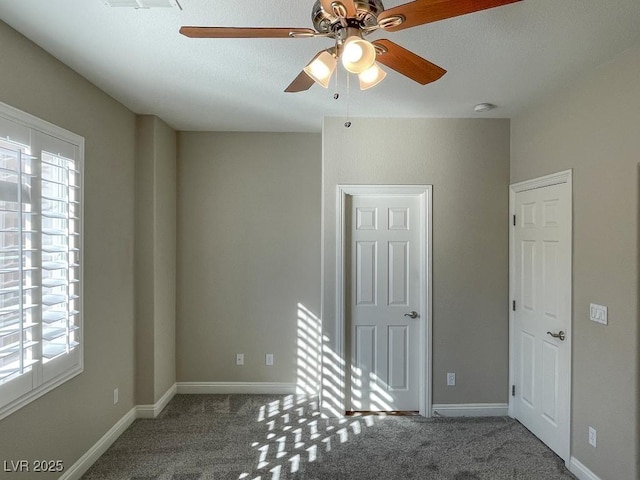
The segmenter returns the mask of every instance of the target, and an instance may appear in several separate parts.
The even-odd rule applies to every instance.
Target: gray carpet
[[[401,480],[405,479],[466,480],[536,479],[545,480],[575,479],[556,455],[516,421],[503,417],[455,419],[381,416],[349,417],[338,419],[321,419],[316,401],[305,397],[252,395],[177,395],[156,419],[137,420],[83,476],[84,480],[239,480],[329,479],[334,480],[364,479]]]

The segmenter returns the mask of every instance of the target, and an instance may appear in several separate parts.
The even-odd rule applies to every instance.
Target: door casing
[[[343,377],[346,378],[348,365],[345,339],[347,335],[347,299],[345,293],[348,282],[349,267],[345,265],[347,242],[346,224],[349,213],[346,209],[347,197],[363,195],[372,196],[418,196],[422,223],[420,249],[421,264],[420,273],[420,307],[422,314],[420,326],[420,397],[419,414],[426,417],[431,417],[432,401],[431,383],[432,373],[432,185],[337,185],[336,204],[336,288],[335,292],[336,304],[336,344],[340,358],[345,359]],[[346,385],[343,381],[341,393],[346,405]]]
[[[511,307],[511,302],[516,296],[516,254],[514,228],[511,220],[515,214],[516,194],[520,192],[561,184],[567,184],[572,193],[572,170],[563,171],[510,185],[510,192],[509,220],[510,224],[509,233],[509,297],[510,301],[509,308],[509,396],[508,415],[515,419],[514,404],[514,398],[511,393],[511,388],[515,381],[515,359],[517,343],[513,326],[515,321],[515,313]],[[562,458],[568,464],[570,460],[571,448],[571,413],[572,391],[572,324],[573,317],[572,312],[573,303],[572,284],[572,275],[569,275],[567,288],[570,295],[568,310],[569,320],[566,334],[568,339],[568,343],[570,363],[568,370],[568,380],[569,388],[567,401],[568,405],[566,433],[567,442],[566,449],[566,458]],[[569,223],[571,230],[568,253],[572,271],[572,246],[573,242],[572,227],[572,208],[569,209]],[[570,204],[573,198],[569,198]]]

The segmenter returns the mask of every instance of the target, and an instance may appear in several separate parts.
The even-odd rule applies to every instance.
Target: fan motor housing
[[[354,19],[360,27],[375,27],[377,24],[377,18],[378,14],[385,10],[381,0],[355,0],[354,3],[356,10],[356,15]],[[312,12],[312,22],[317,32],[324,33],[330,33],[335,30],[334,26],[340,25],[340,19],[332,12],[326,12],[322,7],[320,0],[316,0]]]

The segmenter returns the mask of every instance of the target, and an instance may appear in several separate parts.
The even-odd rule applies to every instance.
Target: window
[[[84,138],[0,103],[0,419],[81,372],[83,368],[82,321],[82,169]]]

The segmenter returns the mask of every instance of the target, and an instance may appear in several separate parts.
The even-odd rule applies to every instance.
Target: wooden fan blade
[[[392,69],[423,85],[436,81],[444,75],[447,71],[389,40],[381,39],[373,42],[374,45],[380,47],[385,53],[379,53],[376,57],[376,61],[383,64]]]
[[[285,92],[290,93],[294,93],[308,90],[315,82],[310,76],[306,74],[303,70],[285,90]]]
[[[324,11],[332,15],[335,15],[332,4],[335,3],[339,3],[343,5],[345,9],[346,13],[346,18],[355,17],[356,13],[356,9],[355,5],[354,0],[321,0],[321,4]]]
[[[316,33],[313,29],[303,28],[266,28],[252,27],[248,28],[226,27],[208,27],[184,26],[179,29],[181,34],[191,38],[291,38],[291,34],[307,35],[312,36]]]
[[[415,0],[415,1],[392,8],[381,13],[378,17],[378,21],[385,30],[390,31],[396,31],[409,28],[420,25],[458,16],[522,1],[523,0]],[[404,21],[397,26],[392,23],[388,26],[385,26],[384,19],[396,16],[404,17]]]

